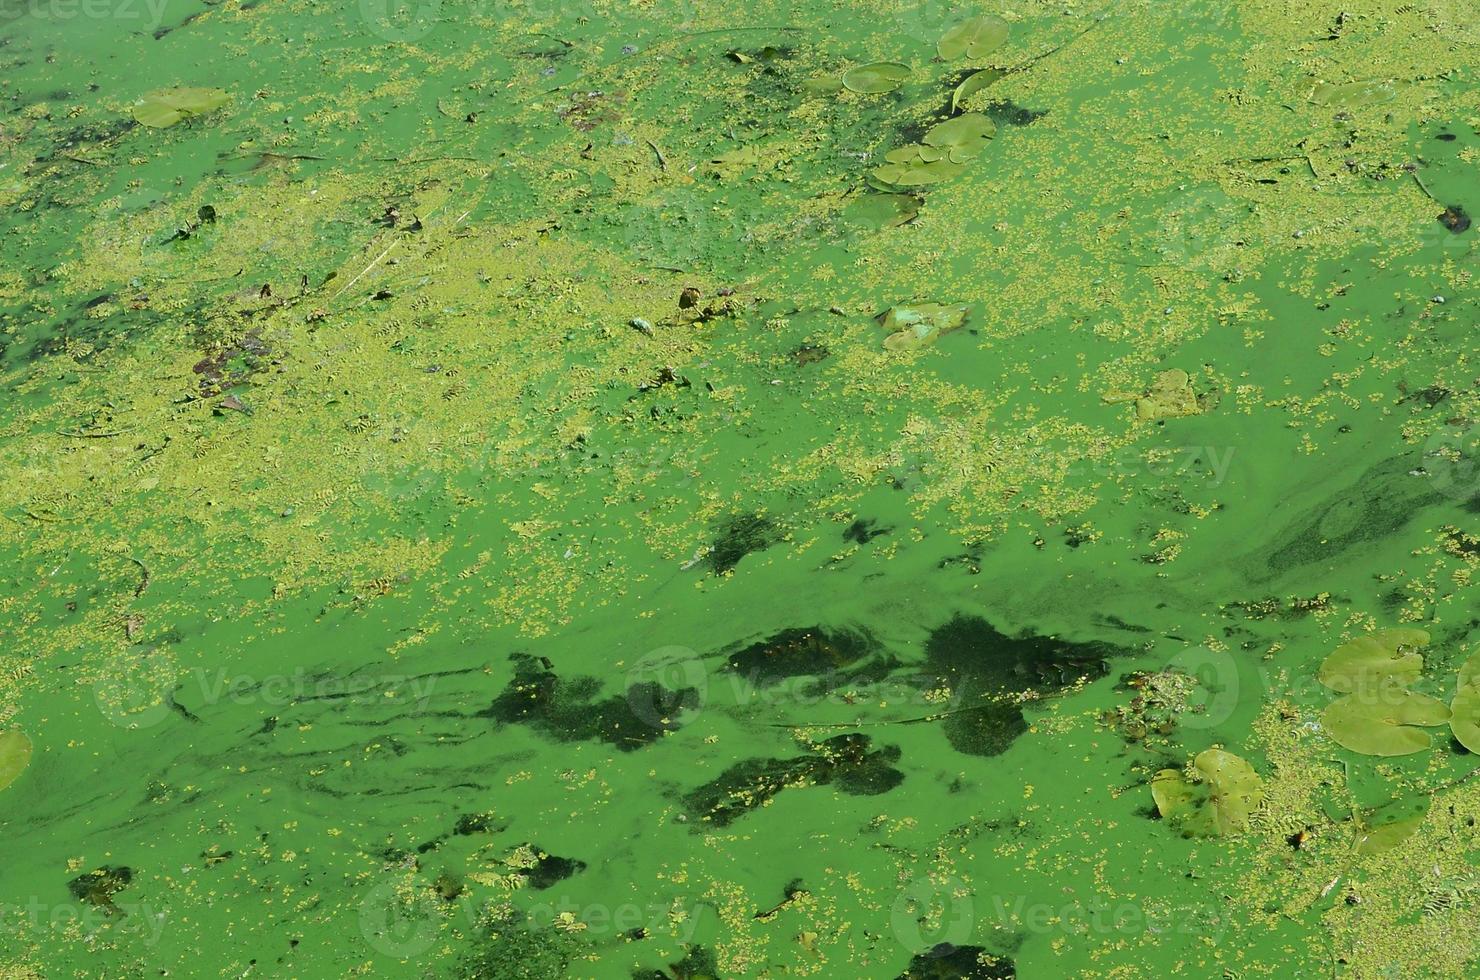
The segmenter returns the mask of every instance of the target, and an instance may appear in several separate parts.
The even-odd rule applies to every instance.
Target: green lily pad
[[[1367,80],[1336,85],[1323,82],[1317,83],[1311,93],[1310,100],[1318,105],[1342,108],[1354,108],[1391,101],[1397,97],[1397,85],[1390,80]]]
[[[1480,647],[1468,659],[1458,670],[1458,687],[1462,690],[1480,681]]]
[[[880,62],[852,68],[844,74],[842,80],[844,87],[853,92],[861,94],[883,94],[893,91],[901,86],[911,73],[909,66],[891,62]]]
[[[1460,688],[1451,704],[1450,728],[1455,738],[1467,749],[1474,753],[1480,754],[1480,687],[1469,685]]]
[[[23,732],[17,731],[0,732],[0,790],[4,790],[16,780],[28,766],[32,757],[33,747],[31,741]]]
[[[802,83],[803,90],[809,94],[816,95],[827,95],[839,93],[844,88],[842,79],[837,76],[829,76],[805,79]]]
[[[909,350],[925,346],[944,334],[957,329],[964,325],[969,308],[967,305],[947,305],[931,303],[922,303],[892,308],[883,318],[882,324],[889,333],[884,342],[885,348],[891,351]]]
[[[922,186],[939,182],[958,175],[964,170],[963,166],[948,160],[942,159],[931,162],[922,162],[906,164],[889,163],[871,172],[879,181],[891,188]]]
[[[230,96],[224,90],[213,88],[174,88],[155,91],[145,96],[132,110],[133,117],[143,125],[155,128],[168,128],[187,118],[208,113],[220,108],[229,102]]]
[[[919,144],[909,144],[893,149],[885,153],[885,160],[890,163],[903,164],[928,163],[935,162],[947,157],[947,149]]]
[[[990,118],[980,113],[965,113],[934,126],[925,135],[924,142],[927,146],[946,151],[953,163],[964,163],[978,155],[996,133],[996,126]]]
[[[919,203],[914,197],[904,194],[879,193],[862,195],[850,203],[843,211],[843,220],[853,225],[876,231],[904,224],[913,219],[919,212]]]
[[[1341,694],[1391,684],[1406,686],[1416,681],[1422,674],[1423,657],[1416,651],[1429,643],[1429,634],[1422,630],[1407,628],[1386,629],[1343,643],[1325,659],[1318,672],[1318,679],[1322,685]]]
[[[937,48],[940,57],[948,62],[964,55],[974,59],[983,57],[1002,46],[1010,35],[1010,24],[1000,17],[993,15],[981,15],[948,29],[938,41]]]
[[[957,111],[961,104],[972,95],[990,86],[1007,74],[1004,69],[988,68],[973,73],[963,80],[953,92],[951,111]]]
[[[1450,720],[1450,709],[1437,699],[1407,690],[1394,683],[1372,689],[1365,689],[1332,702],[1322,714],[1322,724],[1330,737],[1344,748],[1363,754],[1381,756],[1401,756],[1425,750],[1432,745],[1431,736],[1422,728],[1440,725]]]
[[[1364,855],[1380,853],[1398,845],[1415,834],[1422,824],[1430,808],[1430,797],[1426,795],[1413,795],[1357,814],[1359,829],[1356,846],[1357,854]]]
[[[1245,759],[1220,749],[1209,749],[1196,756],[1193,762],[1194,778],[1190,779],[1180,769],[1163,769],[1151,781],[1152,794],[1161,815],[1173,827],[1187,837],[1214,837],[1231,835],[1247,828],[1249,815],[1263,800],[1262,781]]]

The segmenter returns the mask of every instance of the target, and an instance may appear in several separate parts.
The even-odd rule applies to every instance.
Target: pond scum
[[[0,623],[0,977],[128,976],[748,978],[1480,976],[1480,617],[1479,428],[1480,10],[1470,0],[1045,3],[493,0],[315,5],[299,0],[48,1],[13,8],[0,22],[0,426]]]

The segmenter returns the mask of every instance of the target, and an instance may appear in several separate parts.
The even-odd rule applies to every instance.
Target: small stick
[[[661,150],[655,142],[651,140],[646,140],[647,145],[654,151],[661,169],[666,172],[668,168],[667,162]]]

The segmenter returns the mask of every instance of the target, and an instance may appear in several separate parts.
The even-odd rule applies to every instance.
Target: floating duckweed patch
[[[1178,769],[1163,769],[1151,781],[1152,793],[1160,815],[1175,829],[1187,837],[1221,837],[1239,833],[1248,828],[1250,815],[1263,800],[1262,780],[1246,760],[1222,749],[1210,749],[1201,753],[1193,760],[1190,774]]]
[[[160,90],[147,95],[131,109],[134,119],[144,126],[155,128],[168,128],[190,118],[207,114],[223,107],[230,101],[230,96],[224,90],[213,88],[175,88]]]
[[[1390,102],[1397,98],[1397,84],[1390,80],[1370,80],[1338,84],[1320,82],[1314,86],[1309,99],[1318,105],[1347,109]]]
[[[0,732],[0,792],[15,782],[30,764],[33,748],[30,740],[23,732],[17,731]]]

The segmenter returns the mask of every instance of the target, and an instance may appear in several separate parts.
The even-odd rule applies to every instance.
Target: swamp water
[[[0,10],[0,481],[0,977],[37,977],[1385,977],[1475,975],[1480,907],[1476,566],[1480,559],[1476,247],[1480,192],[1480,12],[1470,0],[1093,4],[785,3],[218,0],[47,0]]]

